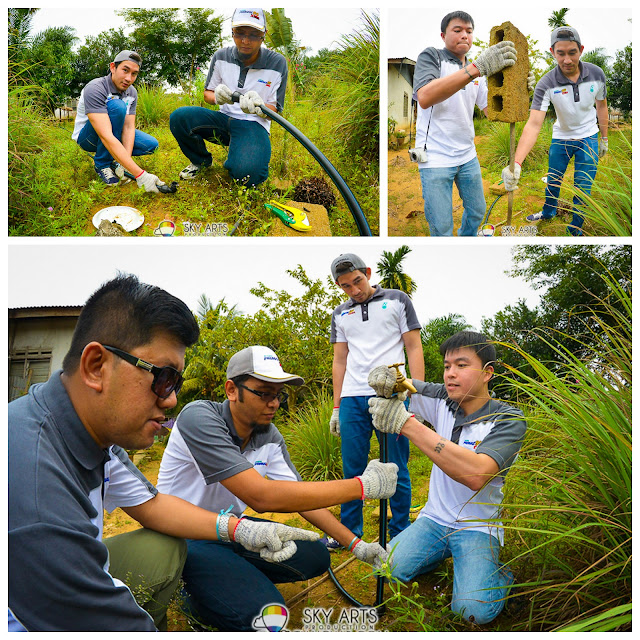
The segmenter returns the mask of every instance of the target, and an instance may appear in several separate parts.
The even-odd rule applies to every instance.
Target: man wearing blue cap
[[[220,106],[218,111],[200,107],[181,107],[170,115],[170,129],[190,164],[179,174],[181,179],[193,179],[202,169],[212,165],[212,157],[205,144],[204,140],[229,147],[229,153],[224,165],[232,178],[248,186],[256,186],[267,179],[271,152],[269,132],[271,123],[261,109],[266,108],[279,113],[283,110],[288,71],[285,57],[261,46],[266,34],[266,21],[263,9],[235,9],[231,23],[234,46],[223,48],[214,53],[205,85],[204,99],[208,104]],[[233,102],[233,93],[240,93],[239,102]]]
[[[551,52],[558,64],[556,68],[544,75],[536,86],[529,119],[524,128],[515,153],[515,162],[513,174],[507,166],[502,172],[505,188],[509,191],[516,190],[520,176],[522,164],[538,138],[549,105],[553,104],[557,118],[553,128],[552,142],[549,151],[549,168],[543,210],[526,217],[528,222],[551,220],[556,215],[560,186],[571,158],[575,157],[574,187],[589,196],[597,170],[598,161],[608,152],[608,110],[606,98],[606,78],[601,68],[593,64],[579,61],[584,49],[576,28],[564,26],[554,30],[551,35]],[[573,199],[574,208],[572,220],[567,229],[567,233],[576,236],[582,235],[584,216],[577,208],[584,203],[577,193]]]
[[[158,177],[145,171],[133,160],[134,156],[149,155],[157,149],[158,141],[150,135],[136,129],[135,124],[137,92],[133,85],[138,76],[142,63],[140,55],[134,51],[124,50],[119,53],[110,65],[110,72],[106,76],[94,79],[82,90],[79,100],[72,139],[84,150],[94,154],[95,171],[102,182],[108,186],[116,186],[126,171],[134,177],[139,187],[148,192],[159,192],[157,186],[165,184]]]

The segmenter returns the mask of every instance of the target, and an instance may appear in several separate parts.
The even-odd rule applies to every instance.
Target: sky
[[[272,289],[301,293],[302,289],[284,271],[302,264],[310,277],[326,280],[332,260],[342,253],[355,252],[373,267],[372,284],[380,280],[374,268],[384,250],[393,251],[405,242],[353,238],[349,243],[335,239],[330,242],[289,242],[260,239],[212,239],[207,245],[190,238],[157,238],[145,243],[123,243],[115,245],[113,239],[92,238],[92,244],[32,242],[9,247],[8,307],[12,308],[30,306],[82,305],[91,293],[120,270],[135,274],[143,281],[160,286],[183,300],[196,312],[199,298],[203,292],[215,303],[224,297],[229,305],[237,304],[240,311],[251,314],[259,309],[261,301],[248,291],[260,281]],[[414,248],[404,262],[406,272],[418,282],[418,289],[412,298],[421,324],[431,319],[453,313],[462,314],[475,329],[480,329],[482,317],[491,317],[506,305],[524,297],[532,307],[539,303],[539,295],[522,280],[506,276],[504,271],[511,268],[511,244],[507,242],[492,246],[489,252],[480,242],[470,245],[461,239],[455,244],[405,243]]]
[[[302,45],[312,49],[315,54],[322,48],[334,49],[340,36],[350,33],[360,26],[361,10],[356,8],[340,9],[339,13],[334,9],[285,8],[285,15],[291,19],[295,35]],[[83,44],[87,36],[94,36],[111,28],[118,28],[125,25],[123,19],[115,14],[115,9],[96,7],[86,8],[43,8],[35,14],[32,24],[32,32],[36,33],[49,27],[62,26],[70,26],[76,28],[76,36],[82,39],[76,46]],[[223,26],[223,36],[230,38],[231,32],[230,19],[234,8],[224,7],[216,10],[216,16],[222,14],[226,19]]]
[[[387,17],[387,58],[405,57],[415,61],[422,50],[428,46],[443,47],[440,35],[440,24],[443,17],[451,11],[461,10],[470,14],[475,21],[474,37],[488,42],[491,28],[508,20],[525,35],[530,35],[539,41],[537,47],[541,52],[550,49],[550,29],[547,23],[552,11],[561,7],[545,5],[534,7],[528,3],[514,3],[489,3],[475,4],[463,3],[459,4],[389,11]],[[606,49],[606,54],[613,57],[616,51],[623,48],[632,40],[632,23],[627,20],[632,17],[632,9],[608,8],[604,9],[601,2],[599,8],[584,8],[589,2],[582,2],[580,8],[571,8],[567,14],[567,24],[576,28],[587,51],[600,47]],[[472,48],[471,57],[478,51]]]

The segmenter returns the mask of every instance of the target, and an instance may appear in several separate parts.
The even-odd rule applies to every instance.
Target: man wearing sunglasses
[[[225,389],[227,400],[221,403],[204,400],[192,402],[182,410],[173,429],[162,460],[158,480],[158,488],[211,511],[227,511],[241,517],[247,506],[258,512],[300,513],[307,521],[340,541],[359,559],[378,568],[388,555],[379,544],[362,541],[338,521],[325,507],[352,500],[376,499],[391,496],[395,492],[397,465],[372,461],[359,477],[326,482],[303,482],[289,456],[284,439],[273,423],[278,408],[287,398],[283,385],[303,385],[304,379],[284,371],[276,354],[265,346],[252,346],[235,353],[228,363]],[[328,550],[319,542],[298,542],[296,555],[279,564],[270,563],[234,544],[189,540],[187,561],[183,570],[185,606],[199,621],[218,630],[252,631],[253,623],[267,604],[285,603],[275,584],[305,580],[324,573],[330,565]]]
[[[137,102],[137,91],[133,85],[137,78],[142,64],[141,56],[134,51],[126,50],[120,52],[110,64],[109,73],[88,83],[80,95],[72,138],[85,151],[94,154],[94,168],[100,180],[108,186],[116,186],[126,171],[135,178],[138,186],[148,192],[159,193],[157,186],[165,184],[158,177],[145,171],[134,161],[133,157],[155,153],[159,142],[150,135],[136,129],[135,123]]]
[[[192,179],[203,169],[212,165],[212,157],[205,144],[204,140],[229,147],[228,156],[223,166],[233,179],[253,188],[267,179],[271,150],[269,133],[270,121],[264,113],[263,108],[281,113],[284,103],[288,71],[285,56],[261,46],[267,33],[263,9],[235,9],[232,19],[232,33],[234,45],[220,49],[213,55],[205,85],[204,99],[208,104],[220,106],[218,111],[200,107],[181,107],[170,115],[170,129],[190,164],[179,174],[181,179]],[[232,97],[235,92],[241,93],[239,103],[234,103]]]
[[[88,300],[80,316],[61,371],[54,372],[48,382],[30,387],[29,394],[9,403],[9,601],[8,622],[10,631],[150,631],[167,628],[166,607],[178,584],[187,552],[183,538],[233,541],[270,562],[284,561],[297,551],[293,539],[317,540],[317,534],[272,523],[241,522],[234,516],[221,516],[169,495],[159,493],[132,463],[124,449],[145,449],[152,444],[168,413],[176,404],[186,348],[198,339],[199,329],[189,308],[181,301],[160,288],[140,283],[135,276],[122,275],[103,285]],[[144,528],[102,540],[103,509],[111,511],[119,506]]]

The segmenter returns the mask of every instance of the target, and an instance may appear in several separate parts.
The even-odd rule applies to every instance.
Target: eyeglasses
[[[272,402],[277,398],[280,404],[284,403],[288,398],[288,393],[283,391],[276,394],[272,393],[259,391],[248,387],[242,384],[237,384],[237,386],[242,388],[252,393],[262,399],[262,401],[268,404]]]
[[[255,42],[264,40],[264,35],[259,35],[242,32],[232,31],[233,38],[240,40],[244,40],[252,42]]]
[[[105,349],[113,353],[127,362],[137,367],[145,369],[153,374],[153,381],[151,385],[152,392],[160,398],[165,399],[175,391],[176,395],[180,390],[184,381],[180,372],[171,366],[158,367],[135,356],[114,347],[103,345]]]

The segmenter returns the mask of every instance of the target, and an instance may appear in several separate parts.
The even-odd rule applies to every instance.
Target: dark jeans
[[[188,554],[183,573],[186,593],[185,608],[203,623],[222,631],[253,631],[252,622],[267,604],[284,604],[284,599],[274,584],[302,581],[320,575],[326,571],[330,564],[329,552],[321,542],[296,541],[297,551],[288,561],[274,563],[263,560],[259,554],[248,551],[238,544],[198,540],[188,540]]]
[[[181,107],[173,112],[170,117],[170,129],[183,153],[193,164],[207,166],[212,165],[212,157],[205,145],[205,140],[229,147],[228,158],[223,165],[233,179],[249,186],[256,186],[265,181],[268,177],[271,148],[269,133],[259,122],[235,119],[221,112],[201,107]]]
[[[95,153],[94,162],[96,169],[108,168],[114,160],[89,121],[88,121],[80,132],[77,142],[82,149],[90,153]],[[126,105],[122,100],[115,99],[108,101],[107,108],[108,115],[111,122],[113,135],[122,143],[122,132],[126,115]],[[154,137],[136,129],[132,156],[148,155],[156,151],[159,143]]]

